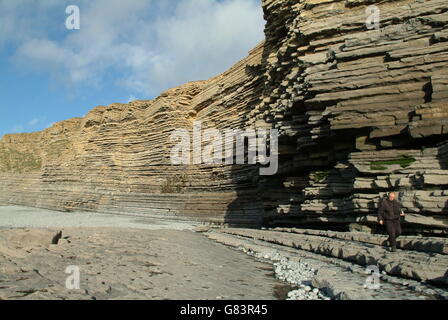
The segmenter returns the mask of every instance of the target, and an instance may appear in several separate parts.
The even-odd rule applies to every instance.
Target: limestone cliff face
[[[159,217],[196,219],[212,222],[238,224],[259,224],[318,225],[330,228],[356,223],[374,224],[377,201],[386,191],[397,190],[408,215],[406,229],[414,231],[446,234],[448,227],[448,75],[448,3],[444,0],[411,1],[331,0],[263,0],[266,22],[266,40],[228,71],[210,80],[191,83],[169,90],[153,101],[138,101],[125,105],[117,104],[96,108],[83,118],[64,121],[40,133],[8,135],[0,142],[0,202],[69,210],[76,209],[112,212],[142,213]],[[174,128],[192,128],[193,121],[202,121],[204,127],[223,129],[228,128],[263,127],[279,129],[280,135],[280,168],[277,176],[259,177],[254,166],[171,166],[169,159],[172,144],[168,138]],[[380,30],[368,30],[366,26],[366,7],[374,3],[380,10]]]
[[[262,44],[251,51],[250,55],[224,73],[206,81],[193,82],[167,91],[153,101],[138,101],[127,104],[115,104],[95,108],[84,117],[58,123],[45,131],[31,134],[6,135],[0,143],[0,170],[1,174],[0,191],[0,204],[16,204],[63,210],[86,210],[108,212],[145,214],[163,218],[182,218],[203,220],[220,223],[260,224],[262,217],[261,202],[257,201],[252,174],[253,166],[226,166],[216,167],[208,165],[176,166],[171,165],[170,152],[175,142],[170,142],[170,135],[174,129],[191,129],[195,121],[202,121],[202,128],[244,128],[246,114],[255,107],[262,92],[263,82],[260,71]],[[229,204],[236,201],[240,204],[229,212]],[[241,199],[247,196],[247,201]]]
[[[373,216],[380,194],[394,189],[401,193],[401,200],[408,215],[407,219],[416,229],[446,232],[448,226],[447,155],[448,78],[446,72],[448,65],[448,50],[447,33],[448,3],[444,1],[348,1],[317,0],[313,1],[265,1],[265,8],[268,15],[266,42],[271,45],[265,76],[264,101],[251,112],[252,121],[263,119],[282,132],[282,173],[269,181],[279,193],[266,192],[264,199],[266,213],[276,222],[317,224],[321,223],[374,222]],[[376,4],[380,11],[380,30],[368,30],[366,26],[366,6]]]

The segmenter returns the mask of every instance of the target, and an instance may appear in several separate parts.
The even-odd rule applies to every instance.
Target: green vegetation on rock
[[[387,167],[380,165],[372,165],[372,163],[370,169],[376,171],[380,171],[387,170]]]
[[[373,170],[377,171],[382,170],[387,170],[386,166],[391,165],[399,165],[403,168],[406,168],[416,161],[414,157],[406,155],[403,155],[398,158],[390,160],[372,161],[370,164],[370,169]]]
[[[322,182],[328,178],[330,171],[315,171],[311,173],[311,174],[313,178],[316,182]]]

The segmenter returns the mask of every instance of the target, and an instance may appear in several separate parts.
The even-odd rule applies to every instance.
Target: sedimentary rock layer
[[[423,282],[406,278],[400,278],[405,274],[412,274],[413,267],[417,269],[414,278],[424,275],[421,266],[414,258],[409,259],[413,255],[412,251],[402,251],[390,253],[384,248],[356,241],[346,240],[340,243],[325,238],[310,236],[304,241],[290,234],[279,232],[240,229],[231,229],[211,230],[205,234],[211,239],[236,248],[248,254],[264,260],[274,261],[276,276],[300,287],[296,292],[298,300],[314,299],[310,289],[310,285],[333,299],[364,300],[393,300],[448,299],[448,292],[443,288],[435,286],[433,281]],[[374,263],[376,258],[379,262],[377,273],[380,287],[375,290],[367,290],[366,279],[366,268],[372,268],[365,263]],[[312,234],[317,230],[299,230],[294,231]],[[343,233],[347,236],[359,237],[357,233]],[[313,272],[303,272],[310,267],[314,268]],[[340,255],[335,256],[330,254],[339,251]],[[357,253],[350,256],[349,251]],[[443,283],[443,279],[438,279],[439,283]],[[324,255],[320,253],[330,253]]]
[[[377,223],[374,216],[379,198],[387,191],[398,191],[407,216],[405,227],[406,231],[437,233],[445,234],[448,226],[447,157],[447,88],[448,46],[446,31],[448,9],[446,1],[265,1],[265,9],[268,17],[266,31],[267,64],[264,75],[265,83],[262,103],[251,111],[249,123],[264,121],[280,131],[280,174],[266,180],[266,192],[262,195],[266,214],[274,224],[322,225],[345,228],[347,224],[355,222],[369,224]],[[369,30],[366,25],[366,8],[374,3],[380,11],[380,30]]]
[[[356,264],[368,266],[373,265],[378,266],[389,274],[400,277],[433,283],[443,286],[448,285],[448,279],[446,274],[448,261],[448,256],[445,254],[438,254],[431,252],[418,252],[411,250],[401,250],[397,255],[385,255],[385,248],[375,245],[367,245],[362,241],[352,241],[348,239],[340,239],[323,234],[319,235],[293,233],[289,233],[274,231],[242,229],[234,229],[230,228],[223,231],[224,233],[261,240],[332,257],[352,262]],[[411,242],[406,237],[403,242]],[[432,240],[426,240],[430,245]],[[438,244],[436,239],[434,245]]]
[[[193,82],[167,91],[154,100],[97,107],[84,117],[61,122],[42,132],[29,134],[7,135],[0,141],[0,203],[34,206],[56,209],[142,213],[167,218],[187,218],[219,223],[242,224],[304,225],[343,229],[352,223],[374,225],[377,202],[386,191],[398,191],[406,213],[405,232],[446,234],[448,229],[448,108],[448,77],[446,73],[448,65],[447,0],[403,0],[399,1],[343,0],[263,0],[262,4],[266,21],[265,40],[228,71],[209,80]],[[195,121],[201,121],[203,128],[244,128],[249,126],[278,129],[280,134],[279,156],[280,168],[275,176],[259,176],[256,166],[208,165],[172,166],[169,160],[172,143],[169,138],[172,130],[182,127],[191,131]],[[379,29],[367,29],[366,7],[376,5],[380,12]]]
[[[184,128],[191,131],[194,122],[202,122],[202,128],[244,128],[244,115],[254,108],[261,93],[262,79],[256,67],[260,64],[263,45],[252,50],[249,56],[224,73],[210,80],[190,83],[167,91],[153,101],[138,101],[127,104],[115,104],[95,108],[84,117],[61,122],[42,132],[5,136],[0,144],[2,150],[0,196],[0,203],[16,204],[54,209],[100,211],[152,215],[162,218],[188,218],[220,223],[227,222],[247,224],[261,224],[261,205],[257,200],[252,179],[253,166],[217,166],[207,165],[173,166],[170,160],[170,152],[175,143],[170,137],[173,130]],[[239,203],[229,210],[229,204],[235,201]]]

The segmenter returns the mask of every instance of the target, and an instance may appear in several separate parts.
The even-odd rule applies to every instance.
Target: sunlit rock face
[[[201,123],[204,132],[207,128],[227,129],[246,128],[246,115],[256,106],[262,93],[263,83],[260,66],[263,49],[262,44],[250,52],[249,56],[224,73],[206,81],[191,82],[163,93],[155,100],[96,107],[84,117],[61,122],[42,132],[28,134],[6,135],[0,143],[0,169],[2,178],[0,184],[0,200],[2,204],[15,204],[70,211],[79,210],[139,214],[172,219],[192,219],[210,222],[261,225],[263,209],[256,193],[256,166],[211,165],[201,164],[188,166],[171,164],[171,150],[177,143],[170,138],[174,129],[185,129],[192,132],[194,123]]]
[[[6,135],[0,143],[0,202],[65,210],[85,210],[145,214],[163,218],[187,219],[239,225],[296,225],[333,229],[347,229],[354,223],[374,228],[377,203],[386,191],[397,191],[406,213],[405,231],[445,235],[448,229],[448,75],[448,3],[444,0],[413,1],[313,0],[264,0],[262,4],[266,20],[265,39],[243,59],[226,72],[206,81],[192,82],[167,91],[154,100],[97,107],[84,117],[61,122],[40,133]],[[192,131],[194,122],[201,122],[203,128],[229,129],[258,128],[278,129],[279,133],[279,170],[275,176],[260,176],[257,165],[171,165],[170,153],[174,144],[169,138],[173,130],[183,128]],[[372,27],[371,12],[378,12],[378,23]]]

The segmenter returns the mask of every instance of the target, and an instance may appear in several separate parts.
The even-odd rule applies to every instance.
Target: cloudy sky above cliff
[[[180,0],[176,1],[154,0],[0,0],[0,134],[41,130],[57,121],[84,115],[94,106],[139,99],[150,99],[167,89],[192,80],[206,79],[224,71],[247,54],[250,49],[263,39],[264,20],[259,0]],[[66,29],[66,8],[70,5],[77,5],[80,10],[80,30],[70,30]]]

